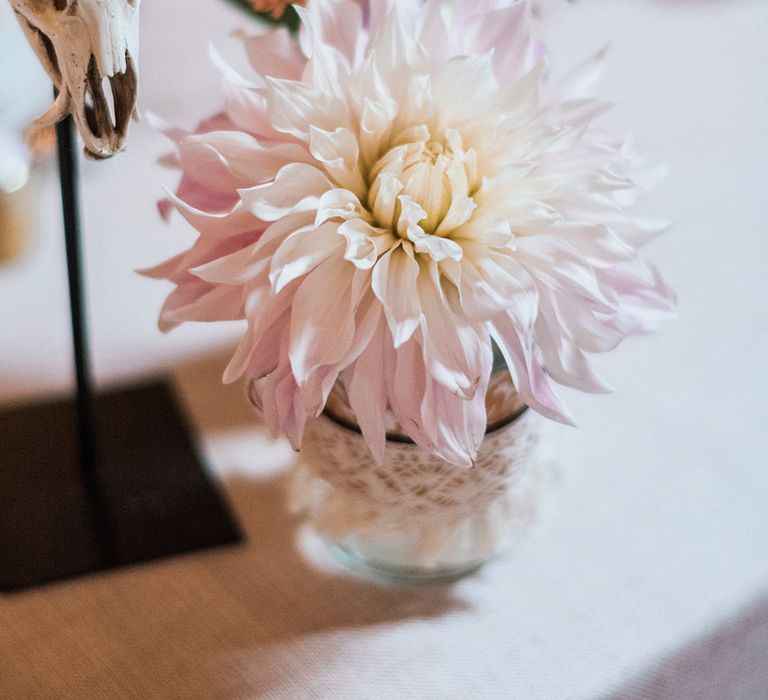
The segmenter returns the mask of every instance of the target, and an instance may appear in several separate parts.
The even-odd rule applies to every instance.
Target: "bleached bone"
[[[53,104],[35,123],[40,126],[53,125],[71,113],[83,141],[86,155],[92,158],[107,158],[124,149],[131,117],[135,116],[138,81],[139,13],[140,0],[9,0],[29,42],[58,90],[58,95]]]

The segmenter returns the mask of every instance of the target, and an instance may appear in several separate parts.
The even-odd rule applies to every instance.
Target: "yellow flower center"
[[[426,234],[447,235],[450,231],[441,226],[454,203],[460,198],[466,199],[474,187],[477,178],[476,155],[473,149],[464,152],[459,133],[448,129],[441,140],[432,138],[428,128],[422,125],[407,130],[400,135],[372,167],[369,174],[370,189],[368,195],[368,206],[377,225],[403,236],[403,224],[399,225],[405,201],[419,206],[426,215],[415,221]]]

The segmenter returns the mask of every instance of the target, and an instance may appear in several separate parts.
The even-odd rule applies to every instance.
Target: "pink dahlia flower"
[[[455,464],[471,465],[486,428],[484,397],[491,370],[493,342],[502,352],[519,394],[529,406],[552,419],[570,423],[572,417],[555,390],[556,383],[595,393],[607,390],[590,368],[586,353],[604,352],[672,306],[671,295],[654,269],[638,257],[637,248],[654,233],[628,213],[636,191],[626,146],[592,125],[606,106],[590,97],[603,61],[602,52],[551,85],[541,51],[529,35],[529,3],[467,0],[417,2],[373,0],[364,8],[348,0],[312,0],[299,11],[303,25],[298,45],[283,28],[243,40],[254,73],[246,79],[225,67],[225,110],[190,134],[168,129],[178,148],[183,181],[170,202],[201,234],[191,249],[149,272],[177,284],[160,314],[164,329],[185,321],[247,320],[247,329],[224,377],[260,379],[260,402],[269,427],[299,447],[306,419],[321,412],[335,381],[342,380],[371,452],[379,459],[385,449],[385,412],[389,409],[418,446]]]

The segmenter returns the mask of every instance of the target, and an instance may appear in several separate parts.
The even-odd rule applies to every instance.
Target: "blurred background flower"
[[[44,110],[51,95],[50,83],[24,38],[12,10],[7,2],[0,2],[0,261],[13,259],[21,250],[32,223],[34,208],[29,200],[34,183],[30,184],[36,175],[34,162],[52,153],[52,130],[38,130],[29,132],[32,138],[25,140],[31,120]]]
[[[299,18],[293,7],[295,5],[300,5],[304,4],[304,0],[291,2],[288,0],[227,0],[247,13],[267,23],[277,23],[285,25],[292,31],[297,31],[299,24]]]
[[[259,13],[267,14],[274,19],[281,19],[290,5],[302,5],[305,3],[300,1],[294,2],[287,0],[250,0],[250,3],[254,10]]]

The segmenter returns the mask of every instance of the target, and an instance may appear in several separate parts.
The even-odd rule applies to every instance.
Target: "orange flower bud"
[[[289,4],[293,4],[289,0],[251,0],[251,4],[254,10],[261,13],[267,13],[274,19],[280,19],[283,15]],[[293,2],[296,4],[302,5],[304,4],[303,0]]]

